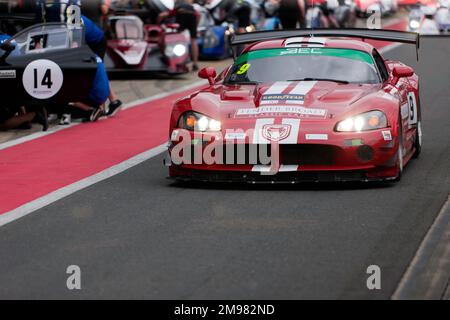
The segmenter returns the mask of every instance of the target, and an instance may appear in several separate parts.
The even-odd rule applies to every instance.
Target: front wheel
[[[414,159],[418,158],[421,152],[422,146],[422,127],[420,119],[417,124],[414,146],[415,150],[413,157]]]
[[[398,138],[399,142],[398,141],[397,159],[396,163],[397,171],[397,176],[394,181],[400,181],[403,173],[404,165],[403,143],[403,135],[402,124],[402,120],[401,116],[399,116],[398,125],[398,131],[397,129],[398,134]]]

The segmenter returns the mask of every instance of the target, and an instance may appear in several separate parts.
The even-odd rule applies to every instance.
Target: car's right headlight
[[[350,117],[338,123],[335,128],[335,131],[340,132],[358,132],[379,129],[387,127],[387,120],[386,116],[383,112],[375,110],[375,111],[366,112],[353,117]]]
[[[189,111],[182,114],[178,122],[178,127],[192,131],[197,131],[204,132],[208,131],[215,132],[221,131],[221,122],[217,120],[211,118],[199,113],[191,111]]]

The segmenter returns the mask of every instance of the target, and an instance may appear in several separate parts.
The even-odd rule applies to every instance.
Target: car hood
[[[202,112],[212,116],[217,116],[222,119],[237,116],[265,117],[268,115],[273,116],[313,118],[333,118],[346,113],[359,106],[369,99],[378,97],[382,98],[384,94],[381,84],[344,84],[326,81],[292,81],[290,82],[279,82],[254,85],[221,85],[201,91],[191,98],[191,102],[195,111]]]

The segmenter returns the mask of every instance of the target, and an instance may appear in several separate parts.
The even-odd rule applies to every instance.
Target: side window
[[[389,76],[388,71],[386,67],[383,59],[376,49],[374,49],[373,52],[373,57],[374,59],[381,76],[383,81],[385,81],[387,80]]]
[[[17,44],[15,52],[15,55],[22,55],[26,54],[39,53],[61,49],[77,48],[83,45],[83,29],[72,26],[69,27],[64,24],[42,24],[33,26],[23,30],[13,37],[13,41]]]
[[[50,51],[60,49],[65,49],[69,48],[69,38],[68,29],[55,30],[50,30],[47,32],[41,32],[29,33],[28,38],[28,46],[26,52],[29,53],[36,50],[41,52],[44,51]]]

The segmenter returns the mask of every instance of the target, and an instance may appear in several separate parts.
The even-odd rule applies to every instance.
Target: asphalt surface
[[[183,187],[166,180],[167,171],[162,165],[162,156],[154,158],[123,173],[72,195],[19,220],[0,228],[0,298],[138,298],[161,299],[268,299],[354,298],[385,299],[390,298],[419,245],[450,192],[450,92],[448,82],[450,78],[450,43],[448,39],[422,39],[419,64],[415,60],[413,47],[400,46],[385,55],[414,66],[421,77],[424,141],[423,155],[408,166],[400,183],[389,185],[306,185],[297,187],[285,186],[209,186]],[[69,291],[66,287],[66,268],[70,265],[79,265],[82,273],[82,291]],[[366,286],[366,267],[374,264],[381,267],[382,290],[368,290]]]

